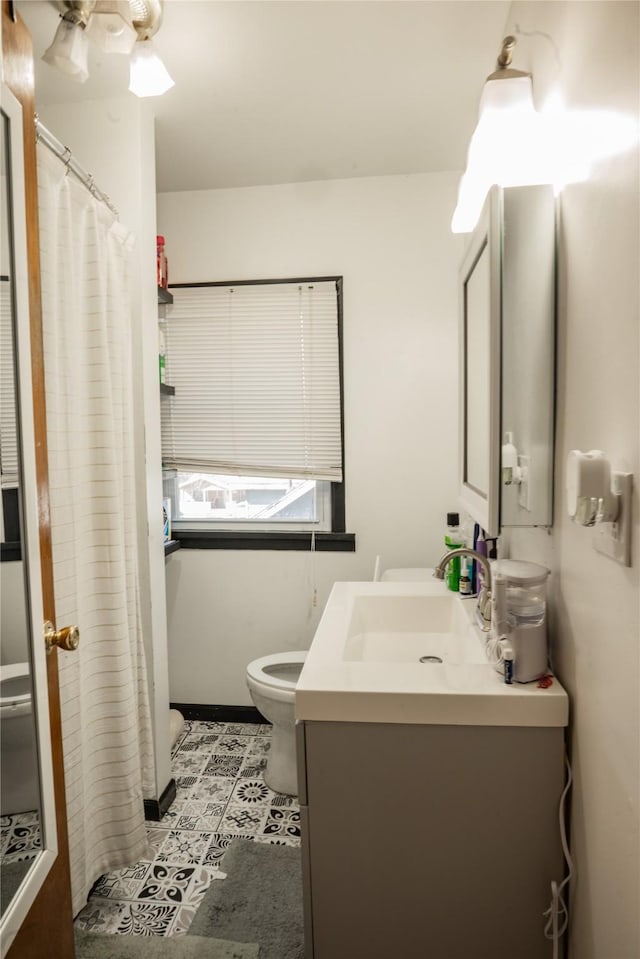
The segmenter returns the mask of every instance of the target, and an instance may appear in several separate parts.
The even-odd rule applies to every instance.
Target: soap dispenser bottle
[[[470,596],[474,594],[474,560],[469,556],[461,556],[460,564],[459,592],[461,596]],[[463,521],[460,525],[462,534],[462,541],[465,546],[469,548],[473,547],[473,521],[466,514]]]
[[[447,550],[460,548],[463,544],[463,534],[459,524],[459,513],[450,511],[447,515],[447,525],[444,540]],[[460,557],[455,557],[447,563],[445,580],[448,589],[457,592],[459,591],[460,572]]]

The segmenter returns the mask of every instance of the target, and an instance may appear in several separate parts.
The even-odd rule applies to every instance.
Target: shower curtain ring
[[[61,158],[62,162],[65,164],[66,170],[66,175],[68,175],[70,170],[70,165],[72,157],[72,153],[71,149],[67,146],[64,147],[64,152]]]

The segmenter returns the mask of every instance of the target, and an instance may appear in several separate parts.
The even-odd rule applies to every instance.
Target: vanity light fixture
[[[542,184],[554,182],[550,156],[544,148],[545,141],[540,114],[535,110],[531,74],[511,68],[512,51],[516,41],[515,36],[506,36],[504,40],[495,71],[487,77],[480,100],[478,123],[469,144],[466,170],[460,182],[457,204],[450,227],[454,233],[472,232],[478,220],[487,194],[494,184],[504,187]]]
[[[131,55],[130,79],[129,90],[139,97],[157,96],[166,92],[174,83],[150,40],[158,31],[162,21],[162,0],[54,0],[62,18],[53,42],[43,56],[44,61],[70,75],[79,82],[83,82],[89,77],[88,62],[89,39],[105,52]]]
[[[478,122],[469,145],[466,170],[460,181],[457,205],[453,215],[451,227],[453,233],[471,233],[478,222],[487,193],[494,184],[503,187],[552,184],[557,192],[568,183],[586,181],[594,164],[608,157],[625,151],[638,142],[639,131],[636,118],[601,110],[564,110],[554,93],[539,112],[534,105],[531,74],[510,68],[516,37],[507,35],[503,42],[496,69],[486,80],[480,100]]]
[[[630,567],[632,473],[612,470],[609,459],[605,453],[599,450],[592,450],[586,453],[573,449],[568,455],[566,470],[567,513],[574,523],[588,527],[596,527],[594,545],[595,549],[624,565]]]

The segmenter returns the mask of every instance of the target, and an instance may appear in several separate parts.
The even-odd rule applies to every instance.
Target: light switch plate
[[[600,522],[594,528],[594,549],[624,566],[631,566],[631,523],[633,474],[629,473],[612,471],[611,475],[613,492],[620,494],[620,505],[618,517],[615,522]]]

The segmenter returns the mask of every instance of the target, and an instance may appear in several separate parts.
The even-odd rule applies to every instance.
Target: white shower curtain
[[[59,654],[64,758],[74,912],[83,907],[90,888],[100,874],[144,857],[148,852],[142,796],[153,796],[154,780],[150,713],[139,612],[133,448],[129,237],[103,203],[96,199],[46,146],[38,144],[38,169],[42,295],[53,560],[57,625],[78,624],[81,633],[78,651]]]

